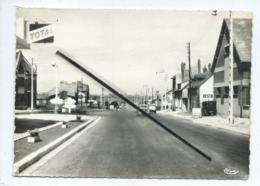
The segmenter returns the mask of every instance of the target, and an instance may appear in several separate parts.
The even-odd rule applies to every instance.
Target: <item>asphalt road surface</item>
[[[101,120],[75,140],[66,148],[33,172],[32,176],[78,177],[115,178],[155,178],[188,179],[247,179],[249,174],[249,137],[235,134],[212,128],[198,125],[190,121],[156,114],[151,114],[188,141],[194,145],[212,158],[212,161],[209,161],[147,118],[143,116],[136,116],[136,112],[132,111],[101,111],[93,114],[101,115]]]

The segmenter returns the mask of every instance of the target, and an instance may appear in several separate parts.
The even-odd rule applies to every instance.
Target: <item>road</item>
[[[99,111],[101,112],[91,114],[101,116],[101,120],[92,127],[83,133],[67,147],[34,171],[31,176],[81,177],[124,178],[140,178],[205,179],[247,179],[249,172],[249,137],[235,134],[212,128],[198,125],[187,120],[170,117],[157,114],[153,114],[156,118],[211,157],[213,161],[209,161],[160,127],[145,117],[137,117],[135,111]]]

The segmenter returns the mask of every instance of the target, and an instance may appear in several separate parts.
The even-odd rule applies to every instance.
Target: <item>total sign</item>
[[[49,26],[45,26],[31,31],[29,31],[27,36],[28,42],[32,43],[48,38],[52,36],[54,36],[54,26],[52,25],[47,25]]]

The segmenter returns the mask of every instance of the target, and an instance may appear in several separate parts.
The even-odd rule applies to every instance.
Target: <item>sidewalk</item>
[[[176,117],[179,118],[186,119],[198,124],[206,126],[212,127],[223,130],[227,131],[241,134],[249,136],[250,134],[250,119],[248,118],[239,118],[235,117],[234,120],[234,124],[232,125],[231,126],[228,122],[228,116],[223,116],[219,115],[215,116],[203,116],[200,118],[194,118],[190,113],[178,111],[174,111],[168,110],[170,111],[157,111],[158,114]]]

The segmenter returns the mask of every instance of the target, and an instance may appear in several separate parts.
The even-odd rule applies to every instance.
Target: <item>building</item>
[[[211,69],[211,64],[208,65],[208,68],[205,65],[201,74],[201,63],[199,59],[197,65],[197,70],[193,70],[193,74],[195,74],[191,76],[191,84],[189,84],[189,70],[186,70],[186,65],[183,61],[181,64],[181,74],[177,74],[172,77],[172,99],[173,97],[172,105],[173,109],[181,110],[185,112],[188,112],[190,107],[190,99],[191,101],[191,108],[201,108],[201,105],[203,101],[209,101],[213,100],[214,96],[213,85],[213,80],[214,78],[212,73],[209,69]]]
[[[192,79],[191,86],[191,88],[189,88],[191,99],[191,108],[201,108],[203,100],[204,101],[213,101],[214,99],[214,77],[212,73],[208,70],[207,70],[203,73],[197,74],[196,73]]]
[[[172,89],[168,91],[167,90],[166,94],[163,95],[162,105],[162,109],[164,110],[167,109],[165,110],[173,109],[173,100],[172,93]]]
[[[188,87],[189,83],[189,72],[186,68],[186,65],[183,61],[181,64],[181,74],[177,74],[172,77],[172,91],[173,105],[173,109],[182,110],[186,112],[188,108],[188,93],[186,88]]]
[[[252,29],[252,19],[233,19],[233,42],[234,50],[233,54],[234,59],[233,78],[234,88],[233,86],[234,94],[233,96],[234,100],[234,115],[242,117],[249,117],[250,113],[250,92],[251,60],[251,51]],[[214,73],[214,97],[217,102],[217,109],[219,114],[229,114],[229,49],[229,34],[230,21],[226,18],[223,22],[220,33],[214,57],[211,71]]]
[[[27,109],[31,107],[31,101],[33,95],[33,106],[34,108],[36,104],[37,88],[37,72],[36,68],[33,67],[24,56],[22,52],[23,51],[20,51],[16,52],[16,75],[15,96],[15,108],[16,110],[23,109]],[[33,85],[33,93],[31,93],[31,86]],[[33,84],[32,83],[33,80]]]
[[[65,81],[61,81],[58,85],[57,90],[58,88],[58,94],[59,98],[63,99],[63,100],[67,98],[68,97],[73,98],[76,102],[77,105],[85,106],[87,104],[89,97],[89,85],[85,84],[81,81],[80,81],[69,83]],[[49,99],[51,99],[55,97],[56,87],[53,87],[48,93]]]

